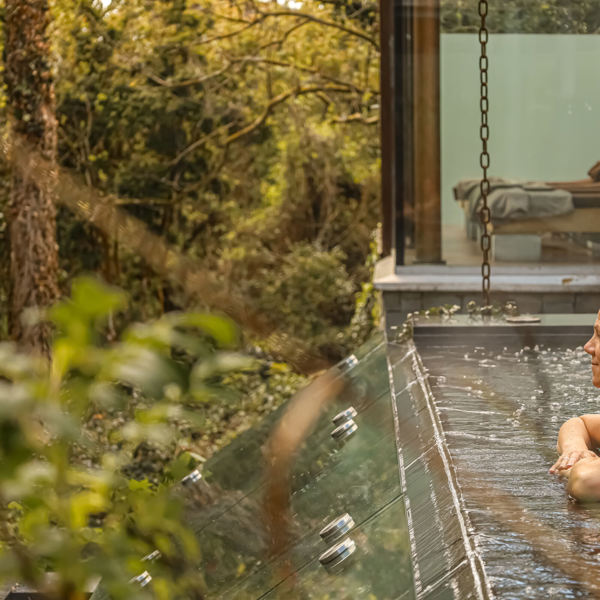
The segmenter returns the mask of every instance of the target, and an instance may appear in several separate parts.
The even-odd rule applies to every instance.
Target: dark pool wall
[[[471,527],[461,497],[429,385],[420,357],[413,344],[391,345],[389,351],[392,380],[394,415],[402,483],[406,499],[407,518],[410,532],[416,597],[421,598],[487,598],[491,596],[485,573],[471,533]]]

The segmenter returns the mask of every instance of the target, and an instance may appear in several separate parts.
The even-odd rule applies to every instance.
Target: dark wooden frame
[[[381,72],[382,236],[382,253],[385,257],[395,251],[395,262],[397,266],[405,263],[405,247],[416,245],[416,258],[418,262],[441,263],[441,213],[439,67],[440,39],[439,0],[380,0]]]

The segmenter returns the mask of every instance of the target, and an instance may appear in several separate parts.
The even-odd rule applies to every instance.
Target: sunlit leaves
[[[126,306],[126,294],[88,277],[73,281],[71,296],[49,311],[58,328],[51,365],[17,354],[13,346],[0,346],[5,381],[0,382],[0,504],[10,505],[9,517],[0,530],[0,577],[15,568],[8,576],[42,585],[36,574],[51,568],[62,586],[83,590],[91,576],[104,576],[104,584],[114,599],[136,597],[128,580],[142,570],[141,557],[157,548],[165,555],[186,556],[194,566],[189,576],[181,580],[181,565],[176,573],[159,567],[159,596],[171,598],[184,581],[198,585],[195,561],[199,555],[195,538],[181,520],[181,506],[166,485],[128,478],[123,474],[132,452],[141,442],[165,447],[178,439],[180,422],[198,422],[199,416],[188,407],[199,399],[217,398],[222,388],[222,377],[253,366],[253,362],[231,351],[238,341],[237,330],[227,318],[200,313],[174,313],[150,323],[129,326],[122,339],[108,344],[101,335],[109,317]],[[82,418],[92,410],[110,410],[114,405],[130,403],[134,393],[139,397],[130,419],[122,421],[110,434],[111,450],[98,446],[81,430]],[[187,474],[197,464],[193,454],[186,452],[174,457],[166,474],[175,481]],[[37,570],[18,572],[11,550],[17,548]],[[81,452],[94,464],[86,466],[76,457]]]

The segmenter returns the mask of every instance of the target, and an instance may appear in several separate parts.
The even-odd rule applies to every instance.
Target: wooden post
[[[414,77],[413,82],[414,97],[413,116],[414,130],[414,168],[415,238],[416,258],[417,262],[438,263],[442,261],[441,244],[441,216],[440,123],[440,23],[439,0],[414,0],[413,23]]]
[[[390,0],[380,0],[380,42],[381,52],[380,75],[381,103],[381,181],[382,235],[382,255],[386,256],[391,253],[394,235],[395,161],[394,86],[394,3]]]

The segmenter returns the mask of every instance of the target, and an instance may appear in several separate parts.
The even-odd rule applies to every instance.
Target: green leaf
[[[141,491],[148,492],[152,490],[152,486],[150,482],[146,479],[139,480],[131,479],[128,482],[128,486],[129,490],[136,492],[137,491]]]
[[[221,348],[235,347],[239,342],[239,336],[238,329],[234,322],[227,317],[203,313],[184,313],[174,316],[174,322],[182,326],[198,328],[213,338]]]
[[[91,514],[100,512],[106,509],[109,504],[106,497],[96,492],[90,491],[83,491],[73,495],[70,500],[70,523],[73,528],[78,529],[87,525]]]

